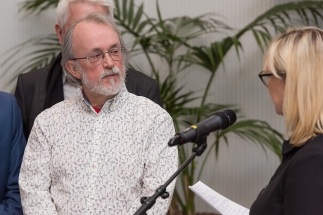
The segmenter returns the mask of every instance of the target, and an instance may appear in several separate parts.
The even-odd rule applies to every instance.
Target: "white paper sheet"
[[[219,214],[226,215],[249,215],[249,209],[246,208],[228,199],[215,191],[200,181],[197,182],[197,183],[192,186],[189,186],[189,190],[190,189],[197,195],[215,209],[215,212]]]

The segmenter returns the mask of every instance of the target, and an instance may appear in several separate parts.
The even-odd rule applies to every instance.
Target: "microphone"
[[[169,140],[168,145],[169,146],[183,145],[184,144],[190,142],[196,142],[205,137],[206,137],[212,132],[219,130],[225,129],[235,123],[236,119],[236,115],[234,111],[233,111],[229,109],[225,110],[222,110],[217,112],[212,116],[205,120],[195,125],[193,125],[188,128],[187,128],[181,132],[175,134],[175,136]]]

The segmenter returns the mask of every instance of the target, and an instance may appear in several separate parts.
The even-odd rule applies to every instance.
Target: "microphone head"
[[[226,109],[228,110],[222,110],[215,113],[215,115],[219,116],[222,120],[222,122],[221,129],[225,129],[230,126],[236,122],[236,116],[235,112],[230,109]]]

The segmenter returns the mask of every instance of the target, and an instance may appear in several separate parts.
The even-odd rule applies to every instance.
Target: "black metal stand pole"
[[[146,213],[155,203],[157,198],[160,196],[164,199],[168,198],[170,193],[166,192],[166,188],[183,170],[196,156],[200,156],[203,153],[207,147],[206,137],[205,137],[196,142],[197,146],[192,149],[193,153],[192,154],[179,168],[169,179],[166,183],[158,188],[153,196],[149,197],[142,197],[141,200],[142,206],[133,214],[136,215],[147,215]]]

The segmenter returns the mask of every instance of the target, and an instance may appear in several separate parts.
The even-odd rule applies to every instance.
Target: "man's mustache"
[[[111,68],[113,69],[106,70],[101,73],[99,77],[99,81],[100,81],[104,78],[111,75],[116,75],[120,76],[120,70],[116,67]]]

